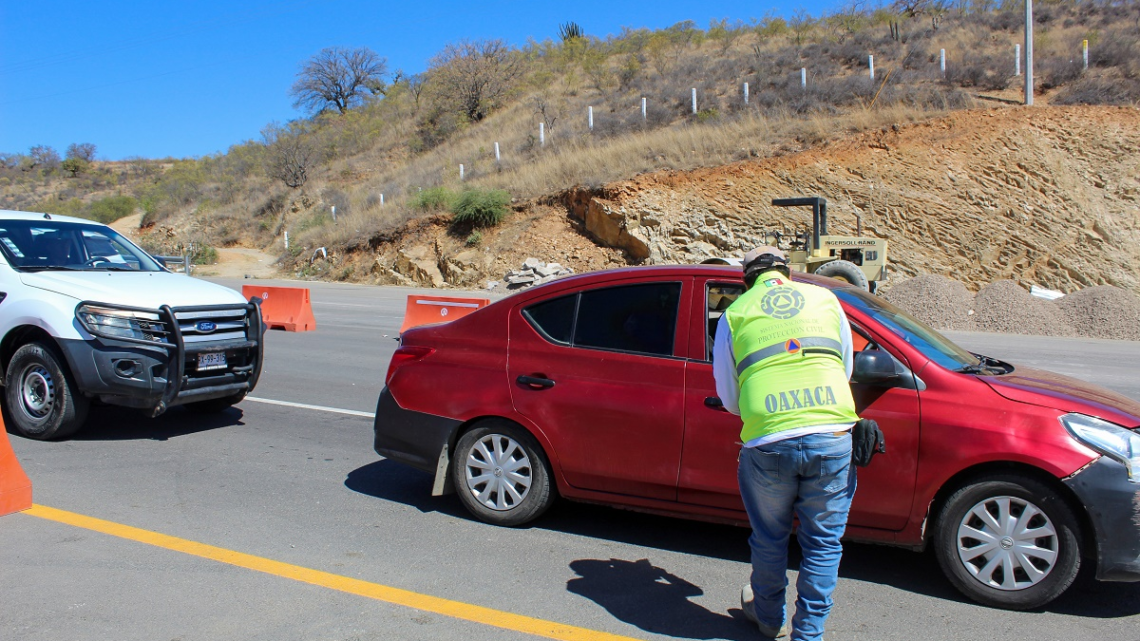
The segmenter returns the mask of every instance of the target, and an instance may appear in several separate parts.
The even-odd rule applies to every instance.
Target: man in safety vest
[[[753,531],[750,539],[752,567],[751,582],[742,590],[741,605],[746,617],[757,624],[763,636],[775,638],[787,635],[785,604],[787,550],[794,515],[800,520],[797,535],[804,556],[798,574],[796,607],[791,627],[793,641],[820,640],[830,610],[842,551],[841,541],[856,486],[856,474],[851,462],[852,447],[851,428],[858,419],[848,381],[852,370],[851,328],[837,298],[826,288],[791,281],[785,253],[774,247],[759,247],[744,257],[744,277],[747,290],[720,317],[714,344],[713,366],[717,392],[725,408],[743,419],[738,475],[740,489]]]

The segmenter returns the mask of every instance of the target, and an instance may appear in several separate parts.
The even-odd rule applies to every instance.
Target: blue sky
[[[31,145],[48,144],[62,154],[71,142],[94,142],[102,159],[202,156],[225,150],[233,144],[258,137],[264,125],[302,117],[287,94],[300,64],[326,46],[367,46],[388,59],[389,68],[415,73],[425,71],[429,59],[447,43],[463,39],[501,38],[514,45],[556,37],[559,24],[573,19],[590,35],[617,34],[622,26],[661,28],[689,19],[705,29],[711,19],[749,20],[771,14],[789,16],[802,8],[815,17],[843,3],[831,0],[741,2],[732,0],[630,2],[579,0],[573,3],[493,2],[369,2],[361,0],[185,1],[19,2],[12,0],[0,4],[0,152],[26,152]]]

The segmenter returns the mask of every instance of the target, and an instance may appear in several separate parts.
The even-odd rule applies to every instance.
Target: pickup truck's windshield
[[[923,323],[885,301],[860,289],[849,287],[833,289],[834,294],[844,303],[869,316],[917,349],[924,355],[944,368],[957,371],[979,365],[979,359]]]
[[[164,271],[154,259],[108,226],[46,220],[12,220],[0,221],[0,251],[13,267],[22,271],[73,270],[78,271]]]

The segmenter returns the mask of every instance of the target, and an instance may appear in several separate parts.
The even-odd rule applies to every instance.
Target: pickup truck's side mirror
[[[180,256],[168,256],[152,255],[153,258],[165,268],[169,270],[174,271],[176,267],[180,268],[184,271],[186,261],[184,257]]]
[[[896,368],[894,359],[887,352],[880,350],[863,350],[854,356],[852,382],[857,383],[882,384],[898,381],[900,376]]]

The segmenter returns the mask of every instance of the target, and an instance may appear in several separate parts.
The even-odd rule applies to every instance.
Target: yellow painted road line
[[[504,629],[552,639],[571,641],[636,641],[628,637],[572,626],[423,594],[285,563],[175,537],[36,504],[22,513],[45,519],[248,569],[415,609]]]

